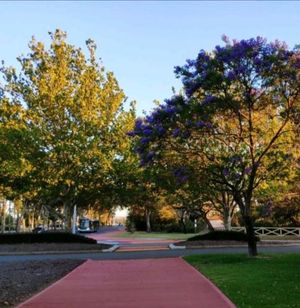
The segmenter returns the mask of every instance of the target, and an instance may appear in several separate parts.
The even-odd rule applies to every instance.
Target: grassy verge
[[[127,232],[116,234],[115,237],[135,239],[144,239],[142,238],[149,239],[157,239],[176,240],[184,240],[196,235],[193,233],[186,233],[188,234],[180,233],[169,233],[157,232],[153,232],[149,233],[140,231],[137,231],[133,233]]]
[[[253,307],[257,308],[264,307],[280,308],[291,307],[300,307],[300,254],[276,254],[272,255],[261,255],[255,258],[250,258],[245,255],[195,255],[184,258],[194,266],[212,281],[239,307]]]

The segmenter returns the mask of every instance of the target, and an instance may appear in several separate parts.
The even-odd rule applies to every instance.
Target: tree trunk
[[[6,201],[4,200],[2,200],[1,215],[1,233],[4,233],[5,231],[6,214]]]
[[[19,233],[20,232],[20,228],[21,220],[22,219],[19,213],[17,214],[16,225],[16,232]]]
[[[151,211],[148,209],[146,209],[146,214],[145,212],[146,216],[146,232],[150,233],[151,231],[151,224],[150,219]]]
[[[66,201],[65,203],[64,201],[63,212],[64,220],[63,218],[64,225],[64,229],[68,230],[69,232],[71,229],[72,222],[71,211],[71,206],[70,202]]]
[[[182,210],[180,213],[180,224],[182,225],[183,229],[182,231],[185,233],[187,233],[185,221],[185,210]]]
[[[215,231],[214,228],[211,223],[209,219],[208,220],[206,216],[204,219],[206,224],[207,224],[208,229],[210,232],[214,232]]]
[[[223,221],[224,227],[226,231],[230,231],[231,229],[231,217],[230,212],[224,209],[223,217]]]
[[[250,256],[256,256],[257,254],[257,243],[256,243],[254,227],[253,221],[251,216],[245,216],[244,219],[245,226],[248,240],[248,252]]]
[[[201,211],[201,216],[204,221],[206,224],[209,231],[211,232],[215,231],[213,226],[212,225],[210,221],[207,217],[207,213],[203,211],[202,213]]]

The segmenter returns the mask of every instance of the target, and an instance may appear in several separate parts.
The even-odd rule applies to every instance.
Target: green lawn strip
[[[157,239],[176,240],[184,240],[195,235],[194,233],[186,233],[188,234],[180,233],[169,233],[157,232],[153,232],[149,233],[140,231],[137,231],[133,233],[128,232],[120,233],[116,234],[115,237],[125,238],[136,239],[140,239],[144,238],[149,239]]]
[[[245,255],[238,254],[236,255],[227,254],[225,255],[193,255],[184,258],[213,282],[239,307],[271,308],[300,307],[300,254],[283,254],[261,255],[255,258],[251,258]]]

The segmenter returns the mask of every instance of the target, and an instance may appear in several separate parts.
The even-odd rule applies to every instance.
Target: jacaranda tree
[[[184,93],[167,100],[145,118],[137,120],[132,134],[138,136],[138,144],[135,150],[140,154],[141,164],[149,167],[159,165],[161,161],[168,162],[165,158],[173,152],[181,155],[188,164],[197,164],[199,173],[204,173],[209,181],[226,190],[233,198],[240,210],[248,236],[249,255],[257,255],[257,250],[254,229],[253,213],[255,189],[269,178],[286,176],[288,169],[288,161],[294,158],[293,146],[296,136],[294,132],[295,110],[299,110],[300,70],[300,52],[296,49],[290,50],[284,43],[277,41],[269,43],[264,39],[260,38],[231,42],[224,36],[225,46],[217,46],[211,53],[201,50],[195,60],[189,60],[183,67],[176,67],[175,72],[182,80],[184,87]],[[185,166],[182,166],[181,170],[175,174],[183,183],[186,179]]]

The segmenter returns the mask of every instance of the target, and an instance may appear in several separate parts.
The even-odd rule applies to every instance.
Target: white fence
[[[269,235],[276,236],[280,237],[281,236],[293,235],[294,236],[300,237],[300,228],[292,227],[255,227],[254,230],[255,230],[255,234],[259,236]],[[231,230],[235,231],[246,232],[245,227],[232,227]]]

